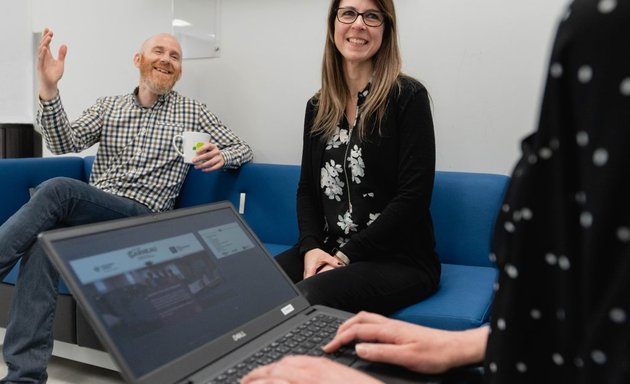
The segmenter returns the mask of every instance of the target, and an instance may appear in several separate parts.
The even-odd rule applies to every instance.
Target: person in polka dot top
[[[360,313],[341,326],[336,337],[324,350],[330,352],[354,340],[371,340],[356,344],[356,352],[364,359],[398,364],[416,372],[437,373],[459,366],[484,362],[485,383],[630,383],[630,178],[626,176],[630,167],[630,0],[576,0],[569,7],[560,24],[551,59],[538,130],[522,142],[523,156],[516,166],[495,230],[491,259],[496,261],[500,271],[490,325],[481,328],[455,332],[438,330],[401,322],[370,313]],[[328,361],[294,356],[252,372],[243,382],[248,383],[270,379],[288,383],[299,382],[306,377],[329,383],[353,382],[372,383],[377,381],[360,373]]]
[[[542,382],[565,383],[630,383],[630,331],[628,319],[630,312],[630,183],[625,174],[630,167],[630,153],[627,148],[630,143],[630,2],[622,0],[578,0],[571,5],[562,19],[553,51],[538,130],[522,142],[523,157],[517,165],[496,225],[493,251],[501,272],[493,310],[485,366],[489,383],[527,383]]]

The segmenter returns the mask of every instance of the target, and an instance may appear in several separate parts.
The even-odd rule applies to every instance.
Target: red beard
[[[152,92],[159,95],[165,94],[171,90],[177,81],[178,79],[179,72],[174,69],[172,65],[168,64],[164,65],[150,63],[145,59],[144,55],[141,55],[140,60],[140,66],[141,82]],[[164,73],[154,70],[154,66],[166,70],[171,73]]]

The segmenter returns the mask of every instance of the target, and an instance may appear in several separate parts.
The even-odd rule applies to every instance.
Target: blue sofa
[[[508,180],[507,176],[477,173],[437,172],[431,208],[436,236],[436,248],[442,262],[442,276],[438,292],[430,298],[395,313],[393,317],[414,323],[452,330],[476,327],[487,321],[493,296],[493,285],[498,273],[488,257],[494,221],[500,207]],[[295,196],[300,169],[298,165],[246,164],[239,170],[225,170],[207,174],[194,170],[189,173],[177,202],[177,208],[224,200],[231,201],[272,254],[276,255],[295,243],[298,236]],[[0,180],[4,181],[0,193],[0,223],[4,221],[28,200],[30,189],[47,179],[57,176],[88,180],[94,157],[48,157],[24,159],[0,159]],[[65,285],[61,282],[55,329],[55,339],[92,348],[101,348]],[[0,286],[0,326],[6,326],[6,314],[17,274],[17,265]]]

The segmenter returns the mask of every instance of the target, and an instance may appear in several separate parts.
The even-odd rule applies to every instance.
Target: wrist
[[[482,362],[485,356],[488,334],[488,326],[478,328],[464,331],[455,331],[454,336],[451,340],[449,351],[449,368],[478,363]]]
[[[41,101],[49,101],[53,99],[57,96],[58,92],[58,88],[50,89],[45,89],[47,88],[40,87],[39,93],[39,97]]]

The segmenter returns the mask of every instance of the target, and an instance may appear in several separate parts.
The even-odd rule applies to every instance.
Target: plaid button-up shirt
[[[98,142],[99,146],[90,179],[90,184],[102,190],[140,202],[156,212],[172,209],[189,168],[175,150],[172,143],[174,135],[187,131],[207,132],[221,151],[227,168],[236,168],[252,159],[252,149],[228,129],[203,104],[172,91],[160,97],[153,106],[146,108],[139,105],[136,97],[137,87],[134,93],[118,96],[100,98],[75,121],[70,123],[64,110],[59,96],[49,101],[42,101],[37,115],[37,120],[49,149],[56,154],[83,151]]]

